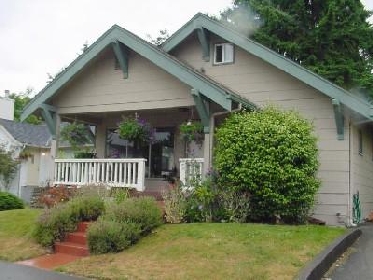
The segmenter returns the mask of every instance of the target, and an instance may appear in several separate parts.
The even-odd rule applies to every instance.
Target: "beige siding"
[[[353,182],[353,189],[352,191],[355,195],[359,190],[361,206],[362,213],[361,217],[365,219],[372,210],[373,212],[373,143],[373,135],[370,127],[356,127],[354,126],[352,131],[353,133],[353,152],[352,150],[353,157],[352,161],[353,165],[352,169],[353,173],[352,184]],[[360,155],[359,150],[359,129],[362,133],[362,145],[363,151]]]
[[[185,85],[168,73],[160,69],[151,62],[133,52],[130,52],[129,61],[128,78],[124,80],[122,70],[114,70],[114,56],[111,50],[107,50],[102,54],[71,82],[59,92],[53,100],[53,104],[57,106],[60,114],[90,112],[117,112],[129,110],[134,110],[164,108],[193,105],[193,100],[190,94],[190,87]]]
[[[344,221],[348,213],[349,185],[349,152],[348,127],[345,128],[345,140],[337,140],[337,135],[332,104],[330,99],[311,87],[297,80],[288,74],[253,56],[236,46],[235,51],[235,60],[234,64],[218,65],[213,65],[213,47],[211,43],[211,58],[209,62],[203,61],[201,49],[195,36],[191,36],[173,51],[173,55],[193,66],[195,68],[235,91],[258,105],[273,103],[287,109],[294,109],[313,122],[318,141],[320,165],[319,172],[319,178],[323,181],[319,192],[317,205],[314,211],[316,217],[333,224]],[[212,37],[211,42],[222,42],[222,38]],[[341,219],[337,219],[337,213],[341,215]]]

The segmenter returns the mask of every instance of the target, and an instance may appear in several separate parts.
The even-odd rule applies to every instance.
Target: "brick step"
[[[80,231],[78,232],[68,233],[65,241],[73,243],[81,244],[82,245],[87,245],[86,236],[85,232],[80,232]]]
[[[56,242],[55,245],[55,252],[57,253],[61,253],[78,256],[88,256],[89,254],[88,246],[76,243],[65,241],[63,242]]]
[[[91,222],[80,222],[78,223],[77,232],[86,232],[87,229],[90,223]]]

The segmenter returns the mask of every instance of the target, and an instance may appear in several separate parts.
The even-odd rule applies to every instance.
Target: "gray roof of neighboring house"
[[[0,124],[18,141],[22,143],[30,146],[41,147],[50,147],[51,143],[51,135],[46,125],[33,125],[26,123],[22,123],[4,119],[0,119]]]

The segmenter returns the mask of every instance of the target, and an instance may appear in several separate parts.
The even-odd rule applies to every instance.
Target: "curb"
[[[294,279],[299,280],[318,280],[322,278],[332,265],[357,239],[357,238],[361,236],[362,232],[360,229],[354,229],[349,232],[333,241],[333,243],[325,249],[299,273]]]

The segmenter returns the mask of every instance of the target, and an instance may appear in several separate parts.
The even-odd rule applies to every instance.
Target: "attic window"
[[[233,44],[229,43],[218,43],[220,44],[215,44],[214,51],[214,64],[218,64],[233,63],[234,61],[234,48]]]

